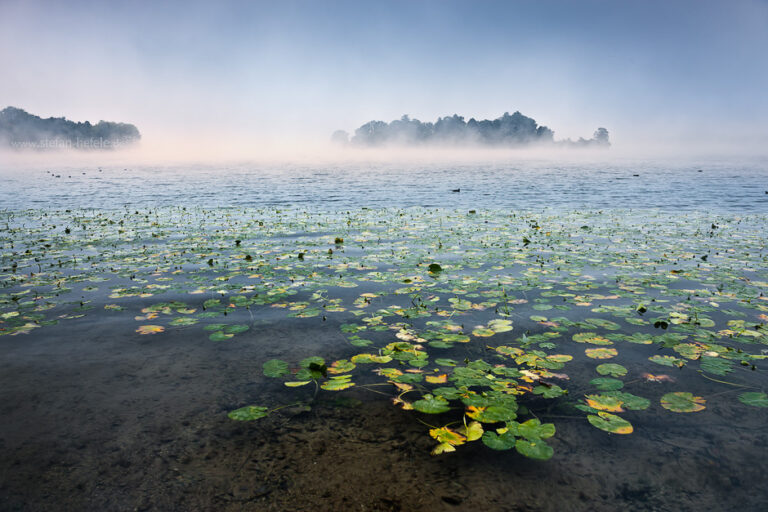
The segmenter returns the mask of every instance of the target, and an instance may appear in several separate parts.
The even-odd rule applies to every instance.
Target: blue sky
[[[371,119],[391,120],[405,114],[424,120],[455,113],[484,119],[517,109],[556,130],[556,138],[590,136],[597,126],[607,126],[616,144],[727,141],[736,145],[768,145],[768,1],[550,1],[458,2],[446,1],[168,2],[159,8],[151,2],[46,2],[2,0],[0,4],[0,106],[15,105],[44,116],[64,116],[77,120],[111,119],[135,122],[147,136],[192,134],[293,139],[325,139],[336,127],[350,130]]]

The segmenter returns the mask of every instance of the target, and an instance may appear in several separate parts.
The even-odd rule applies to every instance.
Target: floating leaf
[[[429,430],[429,435],[441,443],[447,443],[453,446],[464,444],[467,440],[466,437],[452,430],[444,427]]]
[[[588,357],[596,359],[605,359],[615,357],[618,353],[616,349],[612,348],[596,348],[592,349],[586,349],[585,353]]]
[[[551,458],[553,454],[553,450],[545,441],[538,439],[534,440],[522,439],[517,439],[515,446],[516,450],[521,454],[529,458],[540,460],[547,460]]]
[[[494,423],[508,421],[515,419],[517,417],[515,410],[505,407],[492,405],[492,406],[483,407],[479,406],[468,406],[466,414],[471,418],[479,421],[483,423]]]
[[[473,330],[472,333],[474,336],[483,337],[488,337],[492,336],[497,333],[493,330],[488,328],[482,327],[478,327]]]
[[[599,410],[613,412],[622,412],[625,410],[622,408],[623,402],[620,398],[606,394],[585,395],[587,405],[594,409]]]
[[[683,360],[670,356],[654,355],[656,356],[649,357],[648,359],[653,362],[664,366],[675,367],[682,367],[686,364]]]
[[[460,433],[466,437],[466,441],[469,442],[474,441],[479,439],[483,436],[484,430],[481,423],[477,421],[471,421],[468,425],[462,426],[459,430]]]
[[[302,381],[289,381],[284,383],[285,386],[290,387],[300,387],[310,383],[313,380],[306,380]]]
[[[289,366],[287,362],[277,359],[273,359],[268,361],[263,364],[263,373],[265,376],[275,378],[280,377],[289,373]]]
[[[421,399],[413,403],[413,408],[419,412],[431,414],[438,414],[446,412],[450,409],[448,401],[441,397],[435,397],[429,394],[427,394]]]
[[[596,371],[601,375],[609,375],[613,377],[619,377],[623,376],[627,374],[627,369],[623,366],[619,364],[611,363],[605,363],[597,366]]]
[[[165,327],[158,325],[142,325],[135,330],[141,335],[149,335],[154,334],[161,333],[165,331]]]
[[[619,416],[606,412],[598,412],[598,416],[592,415],[588,415],[587,418],[590,423],[597,428],[611,433],[622,434],[631,434],[633,430],[632,424]]]
[[[384,356],[372,354],[358,354],[349,358],[353,363],[360,364],[375,363],[382,364],[390,362],[393,358],[389,356]]]
[[[246,325],[242,324],[238,324],[236,325],[229,325],[225,327],[224,332],[228,334],[237,334],[245,332],[250,328]]]
[[[766,393],[758,392],[746,392],[739,395],[738,398],[744,404],[756,407],[768,407],[768,396]]]
[[[724,376],[728,373],[732,371],[732,363],[726,359],[704,355],[701,358],[701,369],[705,372],[720,376]]]
[[[540,420],[533,418],[522,423],[514,422],[510,422],[510,431],[519,437],[522,437],[529,440],[535,440],[546,439],[554,436],[556,430],[554,424],[549,423],[545,424],[541,424]]]
[[[495,319],[488,322],[488,327],[496,333],[500,333],[507,332],[513,330],[512,321],[505,319]]]
[[[609,330],[618,330],[622,327],[615,322],[609,320],[596,318],[586,318],[585,322],[592,325]]]
[[[445,453],[455,452],[456,448],[452,445],[448,443],[441,443],[432,450],[431,455],[439,455]]]
[[[705,409],[705,405],[706,400],[701,397],[698,397],[688,392],[673,392],[662,395],[661,402],[662,407],[673,412],[683,413],[696,412]]]
[[[582,333],[577,333],[572,336],[573,341],[580,343],[588,343],[596,345],[611,345],[614,343],[608,339],[604,337],[600,336],[593,332],[584,332]]]
[[[338,376],[334,376],[322,383],[320,387],[325,390],[338,391],[346,389],[351,387],[355,385],[351,380],[351,376],[347,375],[342,375]]]
[[[341,359],[343,360],[338,360],[331,364],[331,366],[327,368],[327,373],[338,374],[345,373],[351,371],[356,368],[355,364],[345,359]]]
[[[611,392],[602,393],[607,396],[614,397],[621,401],[623,408],[631,410],[642,410],[647,409],[650,405],[650,400],[627,392],[615,391],[609,391]]]
[[[228,413],[228,418],[239,421],[248,421],[258,419],[267,416],[269,413],[267,407],[255,406],[248,406],[234,410]]]
[[[548,385],[550,386],[538,385],[533,390],[533,394],[540,395],[544,398],[555,398],[563,395],[567,393],[567,391],[556,385]]]
[[[508,450],[516,446],[517,438],[510,432],[505,432],[501,434],[497,434],[496,432],[486,431],[482,436],[482,442],[491,449],[498,450]]]
[[[234,334],[226,333],[223,331],[217,331],[209,335],[209,339],[216,342],[225,341],[234,337]]]
[[[618,390],[624,387],[624,383],[620,380],[616,379],[607,377],[600,377],[602,378],[597,378],[590,381],[590,385],[602,391],[611,391]]]

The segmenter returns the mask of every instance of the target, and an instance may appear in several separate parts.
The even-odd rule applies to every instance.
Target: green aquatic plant
[[[351,390],[384,392],[395,406],[430,426],[427,435],[436,442],[435,455],[469,445],[511,450],[537,460],[552,457],[557,441],[553,420],[578,414],[588,424],[608,433],[629,434],[635,417],[651,407],[661,414],[705,411],[707,404],[728,400],[757,415],[768,403],[762,363],[768,356],[768,257],[763,246],[767,216],[670,215],[657,212],[555,211],[525,212],[388,209],[330,212],[293,209],[163,208],[147,210],[1,212],[7,228],[0,235],[0,335],[13,337],[46,332],[56,326],[94,313],[136,320],[129,332],[149,344],[176,333],[234,347],[257,342],[261,321],[292,321],[311,337],[313,330],[331,331],[341,343],[323,348],[322,354],[292,362],[276,359],[258,361],[265,377],[276,379],[298,396],[290,405],[311,403],[320,394]],[[236,408],[229,416],[241,422],[265,418],[282,410],[276,394],[265,394],[258,405]],[[739,390],[738,397],[705,386]],[[686,392],[677,390],[676,379],[684,380]],[[695,235],[715,222],[720,228]]]

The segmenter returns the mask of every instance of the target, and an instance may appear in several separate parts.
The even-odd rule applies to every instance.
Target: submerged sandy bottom
[[[436,458],[428,455],[433,445],[415,415],[393,408],[386,397],[362,389],[322,396],[311,412],[288,410],[253,423],[232,422],[225,414],[246,395],[256,399],[275,385],[264,380],[255,361],[277,353],[287,357],[333,343],[334,327],[274,323],[220,345],[183,331],[165,333],[164,337],[115,336],[114,332],[130,332],[134,323],[129,318],[102,322],[94,315],[76,320],[56,334],[1,338],[0,374],[0,510],[500,510],[531,511],[582,510],[761,510],[768,502],[768,491],[762,482],[768,468],[766,414],[761,410],[741,415],[738,406],[718,405],[696,415],[630,414],[636,430],[633,436],[616,436],[594,429],[581,417],[557,418],[558,432],[551,442],[556,454],[546,463],[525,458],[514,452],[494,452],[481,444]]]

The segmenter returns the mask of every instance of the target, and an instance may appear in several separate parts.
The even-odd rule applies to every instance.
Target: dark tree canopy
[[[406,115],[389,123],[381,121],[371,121],[358,128],[349,142],[353,145],[366,147],[392,145],[461,145],[520,146],[532,144],[562,144],[570,146],[608,146],[608,132],[603,128],[598,128],[593,139],[586,140],[554,142],[554,131],[545,126],[539,125],[535,120],[516,111],[512,114],[504,113],[501,117],[491,120],[477,120],[473,118],[466,122],[463,116],[454,115],[439,118],[434,122],[421,122]],[[345,143],[338,130],[332,139],[337,142]]]
[[[133,124],[99,121],[96,125],[89,122],[74,122],[63,118],[41,118],[16,107],[8,107],[0,112],[0,146],[7,146],[17,149],[44,149],[65,148],[88,149],[110,149],[138,141],[141,137],[138,130]]]

